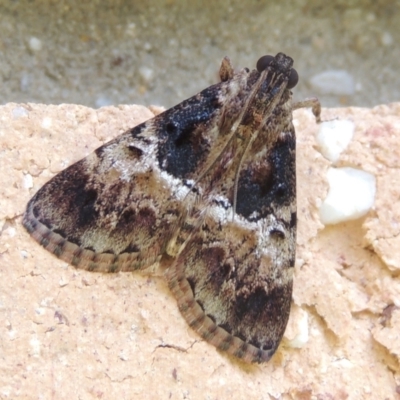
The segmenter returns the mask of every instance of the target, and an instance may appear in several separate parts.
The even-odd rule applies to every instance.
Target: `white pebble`
[[[12,112],[13,118],[17,119],[21,117],[26,117],[29,115],[29,111],[25,108],[21,106],[19,106],[14,108],[13,107]]]
[[[128,354],[126,354],[126,350],[121,350],[119,354],[119,358],[123,361],[128,361],[129,359]]]
[[[44,117],[41,124],[42,128],[48,129],[52,127],[52,119],[49,117]]]
[[[35,37],[31,37],[29,40],[29,46],[30,50],[35,51],[40,51],[42,48],[42,44],[41,40]]]
[[[293,348],[302,348],[308,342],[309,338],[308,317],[307,311],[301,310],[302,315],[297,324],[298,334],[289,342],[289,346]]]
[[[321,93],[325,94],[342,95],[350,95],[354,94],[355,90],[355,85],[353,77],[345,70],[329,70],[316,75],[315,75],[310,79],[310,83],[313,88]]]
[[[16,233],[16,229],[13,227],[9,226],[7,229],[3,230],[3,233],[5,237],[11,238],[15,237]]]
[[[31,356],[38,357],[40,354],[41,347],[41,343],[39,339],[38,339],[35,334],[30,340],[29,343],[31,347],[31,352],[32,352]]]
[[[33,180],[32,176],[28,173],[23,176],[22,188],[23,187],[25,189],[29,189],[33,187]]]
[[[24,259],[28,258],[29,253],[27,251],[23,250],[21,250],[20,253],[21,257]]]
[[[146,67],[143,67],[139,68],[139,73],[142,79],[147,83],[151,81],[154,75],[154,71],[150,68]]]
[[[327,177],[330,189],[326,198],[321,205],[319,212],[322,224],[334,224],[345,221],[356,219],[365,215],[370,209],[374,203],[376,187],[376,180],[374,175],[361,170],[348,167],[343,168],[330,168],[327,173]]]
[[[333,162],[337,161],[342,151],[346,149],[353,136],[355,126],[353,122],[349,120],[334,120],[321,123],[316,138],[316,140],[320,147],[321,153],[329,160]]]

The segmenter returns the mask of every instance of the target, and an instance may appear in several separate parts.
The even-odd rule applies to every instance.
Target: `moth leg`
[[[313,98],[309,98],[298,102],[293,103],[292,108],[293,106],[293,110],[295,110],[301,108],[312,108],[312,111],[316,119],[316,123],[321,123],[321,117],[320,119],[321,109],[321,104],[318,98],[314,97]]]
[[[234,69],[229,58],[230,57],[225,56],[222,61],[221,64],[219,72],[219,75],[222,82],[224,82],[230,79],[234,76]]]

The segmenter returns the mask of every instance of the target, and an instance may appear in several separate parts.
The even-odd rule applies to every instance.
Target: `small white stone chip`
[[[324,157],[333,162],[337,161],[342,151],[346,149],[353,137],[355,126],[353,122],[349,120],[332,120],[320,124],[320,127],[316,137],[316,140]]]
[[[41,126],[46,129],[50,129],[52,126],[52,119],[48,117],[44,117],[42,121]]]
[[[308,316],[307,312],[303,310],[302,309],[302,314],[300,320],[299,318],[297,326],[298,330],[298,334],[289,342],[289,346],[293,348],[302,348],[308,342],[309,338]]]
[[[42,44],[41,40],[35,37],[31,37],[29,40],[29,46],[30,50],[35,51],[40,51],[42,48]]]
[[[144,82],[149,83],[153,78],[154,74],[154,70],[150,68],[144,66],[140,68],[139,69],[139,73]]]
[[[28,173],[23,176],[22,185],[22,187],[25,189],[29,189],[33,188],[33,180],[32,175],[31,175]]]
[[[345,221],[357,219],[365,215],[374,204],[376,188],[376,180],[374,175],[361,170],[348,167],[343,168],[330,168],[327,173],[327,177],[330,188],[327,196],[320,208],[320,219],[323,224],[334,224]]]
[[[23,117],[27,117],[29,114],[28,110],[25,108],[21,106],[19,106],[14,108],[13,107],[12,112],[13,118],[16,119]]]

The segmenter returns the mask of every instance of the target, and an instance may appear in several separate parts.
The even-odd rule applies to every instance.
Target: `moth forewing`
[[[292,122],[291,88],[297,83],[297,74],[292,66],[294,60],[279,52],[275,57],[267,56],[260,59],[256,70],[235,72],[228,58],[223,59],[220,71],[221,82],[208,88],[150,120],[128,131],[57,175],[40,189],[29,202],[23,220],[24,225],[33,238],[55,255],[77,267],[100,272],[128,271],[145,268],[156,261],[167,266],[165,276],[182,314],[192,328],[214,346],[248,362],[267,362],[277,349],[287,324],[290,308],[295,250],[296,217],[295,134]],[[320,109],[314,100],[295,105],[311,106],[318,120]]]

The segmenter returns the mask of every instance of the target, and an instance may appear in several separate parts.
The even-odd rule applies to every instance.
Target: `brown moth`
[[[129,130],[55,176],[36,193],[29,203],[22,222],[33,238],[52,253],[76,267],[98,272],[137,271],[158,262],[163,269],[170,288],[187,323],[204,339],[218,348],[248,362],[264,362],[270,359],[279,345],[289,317],[296,242],[296,208],[295,133],[292,121],[292,110],[311,106],[318,122],[321,108],[316,98],[293,104],[291,89],[296,85],[298,77],[290,57],[280,53],[275,56],[265,56],[260,59],[255,70],[244,69],[235,73],[228,57],[224,58],[220,70],[221,81],[150,120]]]

